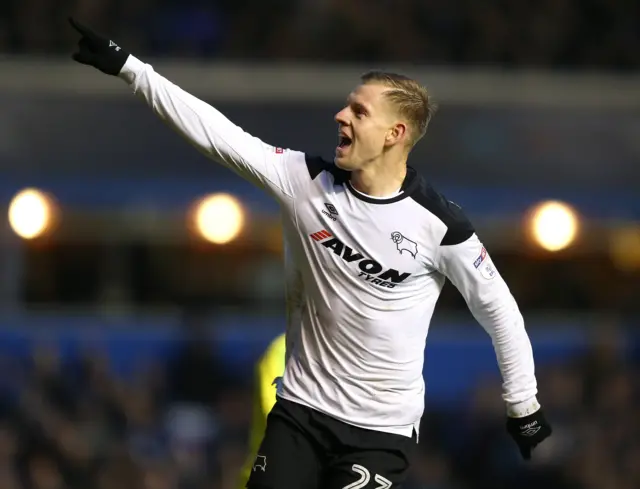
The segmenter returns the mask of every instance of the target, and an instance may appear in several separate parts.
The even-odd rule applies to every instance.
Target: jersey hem
[[[284,395],[278,392],[275,397],[294,403],[301,405],[325,415],[330,417],[338,421],[361,429],[398,435],[412,438],[414,431],[418,434],[418,427],[419,421],[412,425],[408,425],[386,427],[378,426],[374,427],[370,426],[364,426],[339,417],[332,413],[327,412],[299,399]]]

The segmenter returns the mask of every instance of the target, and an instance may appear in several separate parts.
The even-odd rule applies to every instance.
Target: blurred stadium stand
[[[70,12],[109,33],[134,52],[167,56],[217,56],[229,58],[280,60],[284,59],[376,62],[382,59],[440,64],[498,63],[510,66],[532,66],[603,68],[626,70],[636,69],[640,63],[640,35],[637,28],[640,7],[635,0],[555,0],[510,2],[502,0],[488,0],[480,4],[472,0],[425,1],[311,0],[274,0],[267,3],[255,0],[91,0],[5,0],[1,6],[0,42],[4,49],[24,53],[65,53],[73,34],[61,28]]]
[[[445,286],[426,349],[427,409],[411,489],[637,489],[640,485],[640,165],[640,3],[632,0],[450,1],[292,0],[253,1],[143,0],[4,0],[0,5],[0,196],[0,335],[0,489],[234,489],[251,412],[251,369],[265,345],[285,327],[278,205],[231,173],[206,160],[153,118],[122,83],[68,61],[75,39],[65,20],[70,13],[99,28],[184,88],[211,102],[246,130],[268,142],[329,156],[335,140],[333,116],[361,72],[372,66],[397,67],[430,86],[441,109],[410,161],[471,216],[524,312],[536,354],[542,401],[556,433],[525,465],[505,433],[499,379],[490,342],[451,285]],[[220,192],[233,195],[243,207],[245,225],[234,236],[234,222],[224,211],[213,226],[229,230],[230,242],[215,245],[203,239],[194,216],[201,197]],[[568,245],[554,252],[543,249],[533,230],[533,208],[548,199],[564,202],[574,211],[575,236],[560,215],[542,223],[543,231]],[[41,190],[46,200],[12,200],[24,187]]]

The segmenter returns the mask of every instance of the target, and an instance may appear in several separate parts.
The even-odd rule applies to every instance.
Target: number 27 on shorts
[[[370,482],[371,476],[369,470],[362,466],[358,464],[354,464],[351,469],[359,475],[359,479],[352,483],[345,486],[343,489],[361,489],[365,487]],[[374,481],[378,484],[374,489],[387,489],[391,488],[392,484],[389,480],[383,477],[378,474],[374,474]]]

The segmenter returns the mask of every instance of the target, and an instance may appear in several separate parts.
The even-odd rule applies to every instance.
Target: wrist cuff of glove
[[[118,76],[124,80],[129,84],[133,84],[138,74],[144,70],[145,64],[144,62],[132,55],[129,55]]]
[[[111,54],[109,58],[105,60],[104,72],[111,75],[118,76],[124,66],[126,62],[129,57],[128,53],[120,49],[118,52]]]
[[[534,413],[540,409],[540,405],[536,398],[534,397],[528,400],[516,403],[509,403],[507,407],[507,415],[512,418],[523,418],[530,415]]]

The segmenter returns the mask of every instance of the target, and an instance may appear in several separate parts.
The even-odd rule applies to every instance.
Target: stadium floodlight
[[[197,233],[207,241],[217,244],[225,244],[235,239],[239,235],[243,228],[245,223],[245,212],[239,200],[233,196],[225,193],[220,193],[207,196],[198,201],[195,205],[193,211],[193,220]]]
[[[9,206],[8,217],[12,230],[20,237],[27,240],[38,238],[51,228],[54,218],[54,202],[47,194],[39,190],[32,188],[27,188],[15,195]]]
[[[575,241],[579,228],[579,218],[577,212],[568,204],[558,201],[546,201],[535,206],[532,211],[529,223],[531,234],[535,242],[542,248],[548,251],[555,252],[565,249]]]

